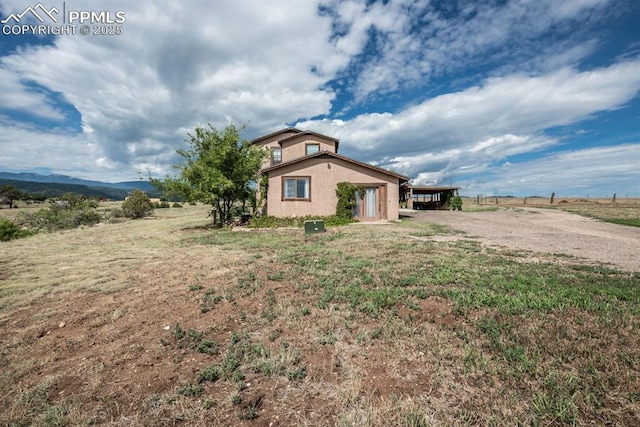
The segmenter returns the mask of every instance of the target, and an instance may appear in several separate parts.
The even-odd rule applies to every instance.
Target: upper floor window
[[[271,151],[271,166],[276,165],[281,163],[282,161],[282,152],[281,148],[273,148]]]
[[[309,155],[318,152],[320,148],[320,144],[306,144],[306,155]]]

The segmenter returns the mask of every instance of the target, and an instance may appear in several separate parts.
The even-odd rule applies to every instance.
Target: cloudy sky
[[[314,0],[118,1],[41,1],[40,15],[48,25],[75,25],[76,34],[34,35],[19,26],[39,23],[33,13],[21,14],[30,6],[36,8],[38,1],[0,0],[0,20],[5,20],[0,37],[0,171],[54,173],[113,182],[169,174],[187,133],[196,125],[246,124],[244,135],[248,140],[290,125],[340,138],[340,153],[403,173],[426,185],[459,185],[463,194],[599,196],[640,197],[640,4],[635,0],[411,0],[363,1]],[[124,17],[118,28],[89,22],[90,34],[80,35],[80,22],[68,20],[73,12],[107,12],[111,21]],[[45,8],[59,21],[55,24],[41,12]],[[122,34],[93,35],[95,30]]]

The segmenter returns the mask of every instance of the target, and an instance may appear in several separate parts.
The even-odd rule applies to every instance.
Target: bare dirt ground
[[[415,377],[420,383],[409,386],[401,378],[418,369],[427,357],[380,332],[371,340],[363,338],[378,326],[367,324],[367,329],[342,332],[340,315],[327,317],[298,286],[305,278],[288,279],[288,266],[279,263],[275,255],[196,244],[188,239],[216,233],[202,227],[204,215],[183,217],[181,212],[167,210],[154,220],[141,220],[36,236],[6,243],[0,252],[0,425],[102,425],[125,426],[188,425],[192,426],[229,425],[334,425],[336,416],[361,418],[360,412],[374,408],[385,421],[354,421],[353,425],[383,425],[420,407],[411,389],[431,380],[424,371]],[[233,377],[198,383],[198,373],[232,354],[234,339],[239,349],[265,352],[250,362],[283,367],[281,372],[265,374],[259,369],[250,368],[247,354],[242,353]],[[432,335],[440,337],[439,327],[452,322],[451,304],[436,296],[417,302],[424,309],[416,314],[403,307],[398,318],[425,316],[425,328],[434,328]],[[195,348],[207,339],[216,346],[207,353]],[[268,232],[268,238],[284,234],[299,239],[297,231]],[[354,414],[343,408],[353,403]],[[438,365],[430,362],[427,373]],[[386,355],[390,350],[400,361]],[[213,302],[203,310],[204,300]],[[329,337],[324,344],[325,329]]]
[[[530,266],[500,252],[478,251],[479,244],[541,252],[539,259],[577,261],[571,258],[543,253],[566,253],[636,271],[640,229],[606,224],[562,212],[511,208],[490,212],[422,212],[411,214],[418,222],[341,228],[307,238],[298,230],[276,230],[239,233],[207,229],[206,207],[191,207],[158,211],[154,220],[135,220],[20,239],[0,245],[0,425],[23,426],[285,426],[300,425],[337,426],[510,425],[516,423],[536,425],[640,425],[638,358],[637,276],[546,267],[535,271],[556,286],[526,282],[526,293],[492,289],[501,282],[469,286],[479,278],[476,271],[510,273],[509,287],[531,275]],[[566,309],[533,309],[526,305],[522,314],[501,312],[493,305],[505,301],[543,300],[542,293],[564,291]],[[585,299],[596,308],[589,312],[571,300],[573,294],[592,288],[587,279],[603,283],[603,292]],[[453,296],[468,292],[474,306],[457,306]],[[461,233],[439,230],[427,223],[443,224]],[[214,366],[219,378],[203,377]],[[576,278],[566,285],[559,275]]]
[[[464,234],[456,236],[440,236],[441,239],[478,238],[486,245],[538,253],[564,254],[600,263],[611,264],[612,267],[630,271],[640,271],[640,228],[613,224],[558,210],[530,208],[501,208],[496,211],[420,211],[407,214],[419,221],[432,222],[449,227]]]

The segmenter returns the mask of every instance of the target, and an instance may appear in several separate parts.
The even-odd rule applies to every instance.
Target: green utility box
[[[315,233],[326,232],[324,222],[323,220],[309,220],[304,222],[304,228],[305,234],[313,234]]]

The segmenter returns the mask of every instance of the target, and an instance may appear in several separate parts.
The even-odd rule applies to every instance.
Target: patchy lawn
[[[0,423],[10,425],[341,425],[345,426],[503,424],[561,425],[639,425],[640,417],[640,274],[604,268],[539,253],[531,263],[528,253],[486,248],[472,239],[434,239],[452,232],[444,227],[407,221],[393,225],[336,227],[321,235],[304,236],[299,230],[238,231],[206,229],[206,210],[200,206],[158,211],[155,220],[130,221],[0,243]]]

